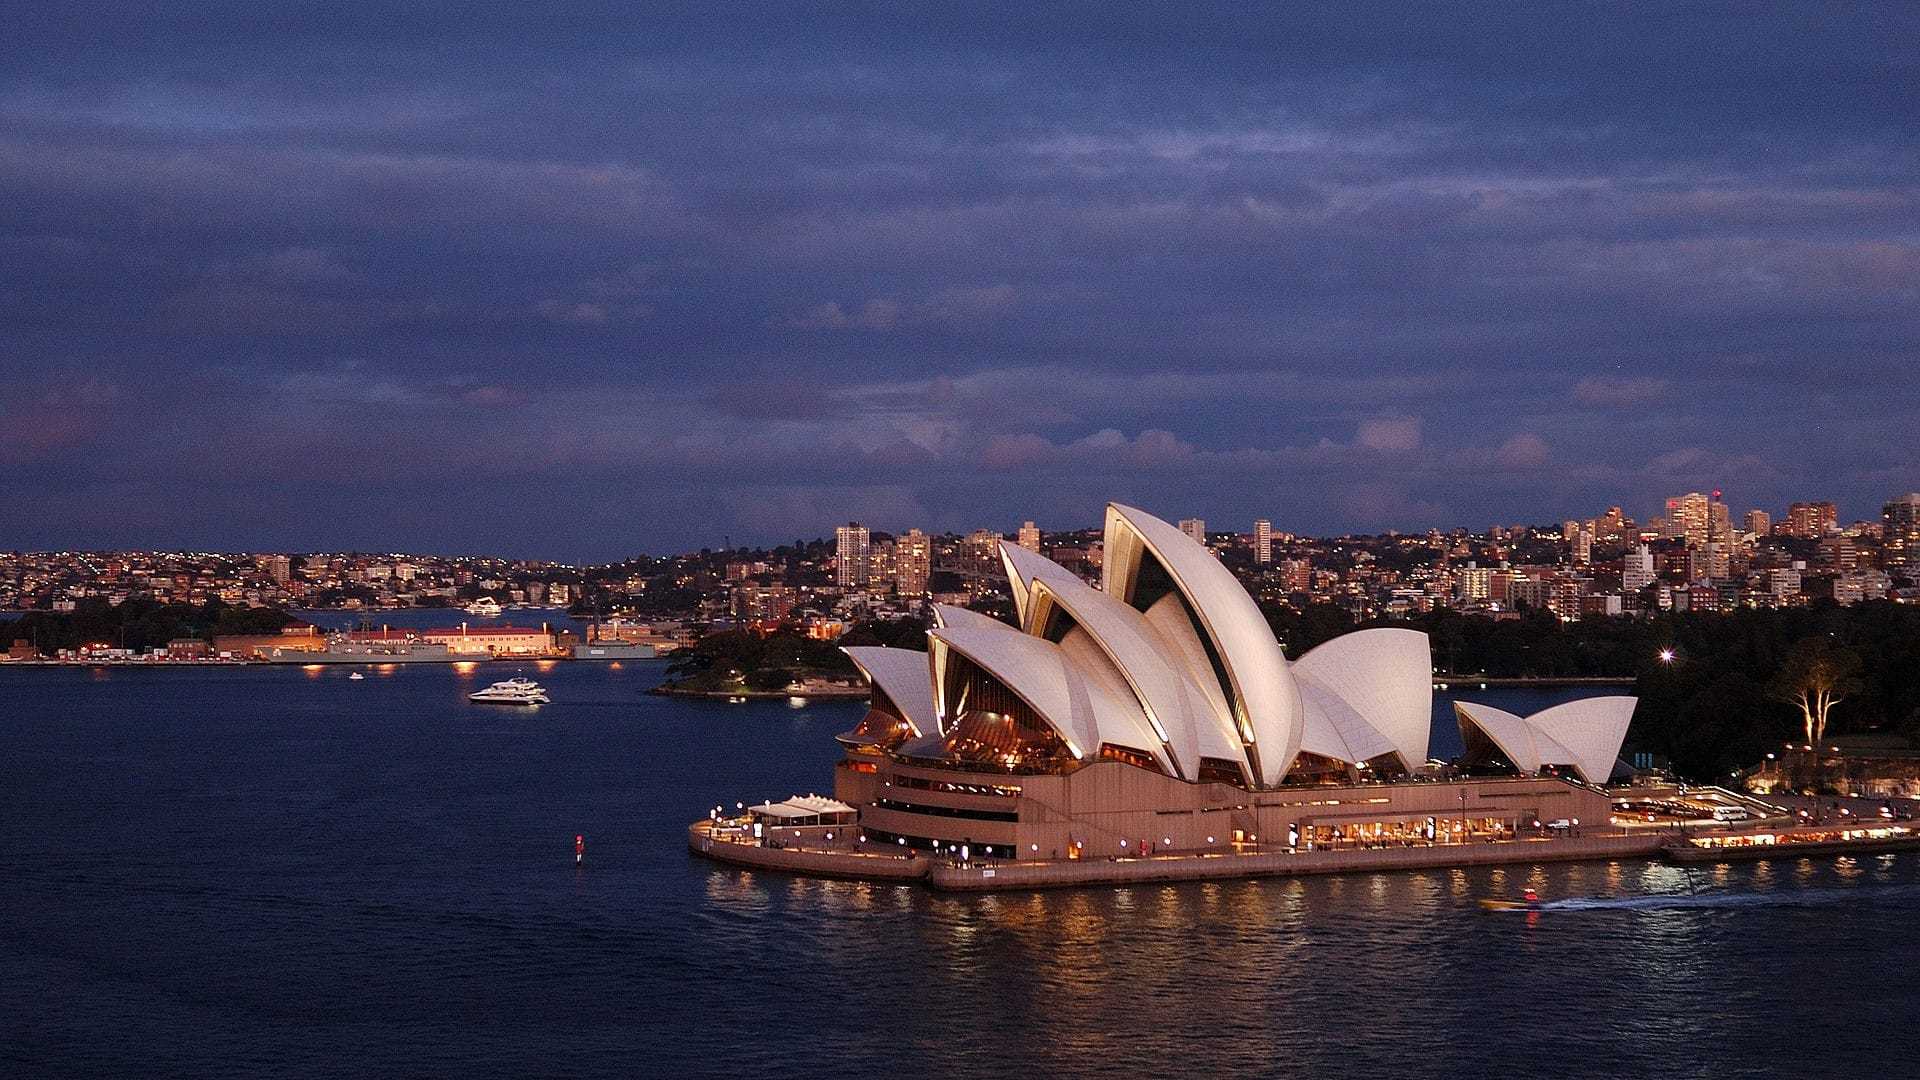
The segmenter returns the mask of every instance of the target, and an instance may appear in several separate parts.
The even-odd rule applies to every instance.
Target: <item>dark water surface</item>
[[[1637,862],[956,897],[901,886],[822,882],[718,868],[685,854],[682,827],[715,801],[783,796],[829,786],[833,732],[853,724],[859,705],[695,704],[644,695],[659,666],[404,667],[352,683],[346,669],[0,670],[0,1076],[535,1075],[802,1077],[1172,1075],[1316,1077],[1900,1077],[1920,1074],[1913,1017],[1920,1011],[1920,860],[1911,855],[1773,862],[1696,870],[1708,895],[1685,901],[1682,871]],[[468,690],[519,669],[550,685],[557,704],[531,712],[467,704]],[[1532,883],[1560,906],[1540,914],[1481,914],[1475,897],[1513,894]],[[1471,696],[1523,713],[1568,696],[1489,691]],[[588,835],[588,866],[571,865],[574,833]]]

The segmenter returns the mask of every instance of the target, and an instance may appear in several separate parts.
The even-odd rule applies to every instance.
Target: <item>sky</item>
[[[577,561],[814,537],[851,518],[886,531],[1093,527],[1110,499],[1243,531],[1257,515],[1303,534],[1558,521],[1620,505],[1644,520],[1669,495],[1721,487],[1736,512],[1831,497],[1850,521],[1920,480],[1920,5],[1115,5],[576,5],[302,4],[23,5],[0,0],[10,45],[0,52],[0,546],[479,552]]]

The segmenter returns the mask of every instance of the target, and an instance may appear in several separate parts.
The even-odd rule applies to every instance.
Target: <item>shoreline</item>
[[[701,819],[687,826],[687,844],[691,854],[730,866],[825,878],[917,882],[942,892],[983,892],[1219,880],[1232,880],[1564,862],[1643,859],[1677,864],[1810,857],[1920,849],[1920,831],[1891,837],[1704,847],[1664,830],[1549,839],[1524,839],[1460,845],[1307,851],[1187,852],[1104,860],[1010,860],[961,864],[935,856],[907,857],[856,850],[784,847],[772,848],[713,835],[710,822]],[[1793,835],[1794,829],[1779,829],[1765,835]]]
[[[651,688],[645,692],[654,695],[695,699],[720,700],[773,700],[795,698],[837,700],[865,700],[871,693],[867,687],[850,687],[845,689],[805,690],[695,690],[662,685]]]
[[[597,657],[476,654],[445,659],[420,660],[365,658],[361,657],[289,660],[266,660],[251,658],[214,659],[66,659],[0,660],[0,670],[15,668],[122,668],[233,667],[303,668],[308,667],[452,666],[463,664],[508,663],[638,663],[669,658],[665,656],[643,657]],[[797,696],[783,693],[774,696]]]
[[[1587,676],[1541,677],[1528,676],[1498,677],[1479,675],[1450,675],[1434,674],[1433,682],[1434,687],[1448,690],[1477,686],[1481,688],[1539,688],[1596,686],[1615,687],[1631,687],[1638,681],[1636,676]]]

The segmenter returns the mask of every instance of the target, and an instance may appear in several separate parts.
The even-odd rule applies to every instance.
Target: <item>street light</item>
[[[1675,651],[1670,647],[1659,649],[1658,658],[1662,663],[1671,664],[1675,658]]]

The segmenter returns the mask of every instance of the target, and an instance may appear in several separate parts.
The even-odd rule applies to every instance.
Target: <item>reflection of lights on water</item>
[[[807,703],[807,698],[798,696],[789,696],[788,701],[789,707],[795,709],[801,709],[806,707]]]
[[[384,674],[393,672],[398,666],[393,663],[384,663],[376,665],[376,670]]]
[[[471,675],[478,665],[474,662],[470,661],[461,661],[453,664],[454,669],[458,675]]]
[[[311,678],[316,677],[324,670],[324,665],[318,664],[307,664],[302,666],[302,670]]]
[[[543,672],[551,671],[558,662],[555,660],[547,659],[536,661],[536,669]]]
[[[608,666],[609,670],[620,670],[622,666],[619,661],[613,661]]]

